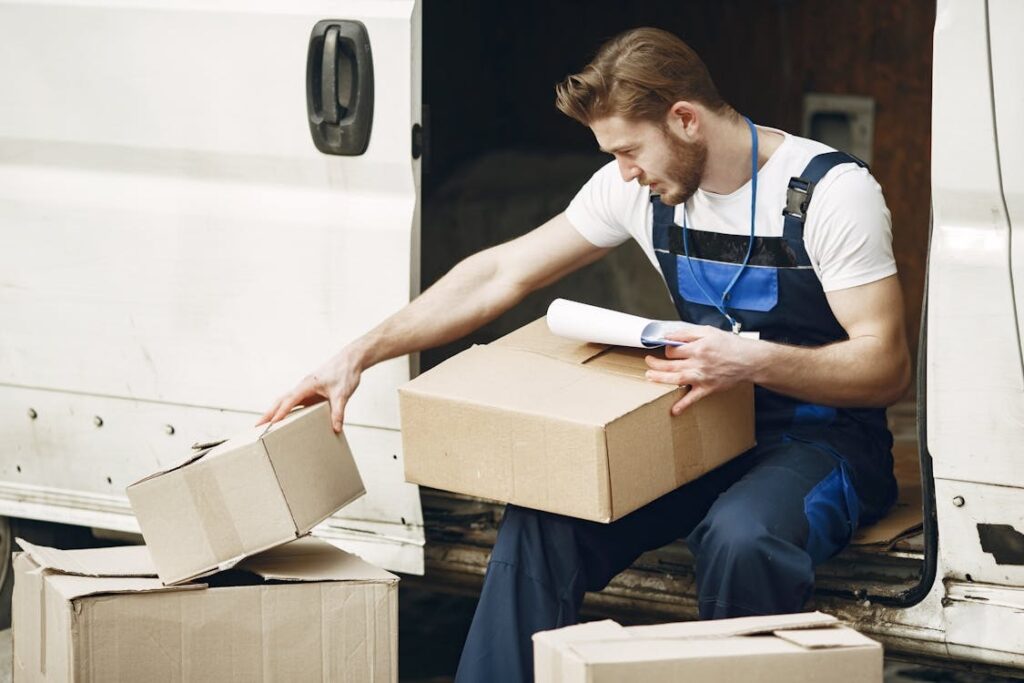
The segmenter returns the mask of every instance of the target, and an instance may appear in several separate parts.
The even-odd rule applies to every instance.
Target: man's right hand
[[[257,425],[276,422],[282,419],[295,407],[313,405],[326,399],[330,402],[332,426],[336,433],[341,433],[345,407],[349,399],[359,384],[362,370],[350,349],[346,348],[331,358],[316,370],[301,380],[293,389],[281,396],[269,410],[262,415]]]

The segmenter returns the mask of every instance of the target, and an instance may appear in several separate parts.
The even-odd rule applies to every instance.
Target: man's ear
[[[667,127],[687,142],[695,142],[701,134],[701,112],[697,106],[687,101],[678,101],[670,107],[666,120]]]

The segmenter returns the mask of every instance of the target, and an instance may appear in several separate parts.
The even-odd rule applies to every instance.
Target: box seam
[[[296,536],[300,535],[299,526],[295,518],[292,508],[274,465],[273,459],[270,455],[266,443],[265,439],[261,436],[259,440],[261,447],[273,474],[275,481],[287,508],[295,531]]]
[[[616,514],[614,493],[611,481],[610,461],[611,456],[608,441],[608,433],[607,426],[600,431],[603,448],[603,472],[606,490],[608,491],[608,523],[616,518]]]

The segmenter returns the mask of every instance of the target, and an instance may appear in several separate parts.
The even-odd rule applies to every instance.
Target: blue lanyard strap
[[[725,304],[731,291],[749,264],[755,240],[755,227],[758,163],[758,139],[755,126],[748,117],[743,117],[751,133],[752,149],[750,235],[746,255],[739,269],[725,288],[718,303],[709,294],[694,271],[688,248],[688,237],[687,212],[684,203],[683,212],[683,243],[684,251],[691,276],[705,296],[728,321],[734,333],[739,333],[742,325],[728,313]]]

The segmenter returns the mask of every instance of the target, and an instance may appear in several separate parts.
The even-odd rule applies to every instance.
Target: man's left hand
[[[647,378],[654,381],[682,386],[688,385],[690,389],[671,409],[672,415],[678,415],[705,396],[731,387],[742,381],[749,380],[759,342],[713,327],[690,325],[683,329],[665,335],[668,340],[687,342],[680,346],[666,346],[666,359],[648,355],[646,361],[649,369],[646,373]]]

